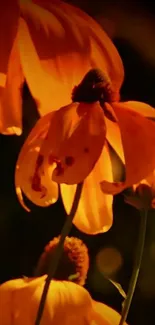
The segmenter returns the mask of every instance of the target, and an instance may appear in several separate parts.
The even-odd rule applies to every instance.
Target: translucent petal
[[[22,85],[23,87],[24,78],[21,67],[19,57],[17,42],[15,39],[12,49],[10,53],[10,57],[8,63],[8,67],[5,85],[3,90],[2,91],[1,95],[0,108],[0,132],[4,134],[14,134],[20,135],[22,132]]]
[[[113,199],[111,195],[106,195],[101,191],[100,187],[100,183],[102,179],[112,180],[112,168],[109,154],[107,145],[104,148],[100,157],[94,168],[85,181],[78,208],[73,222],[79,230],[89,234],[94,234],[107,231],[111,227],[113,219],[112,207],[112,203]],[[69,214],[73,201],[76,189],[76,185],[69,185],[61,184],[61,192],[63,203],[67,213]]]
[[[90,57],[91,67],[96,67],[100,68],[103,72],[107,73],[110,78],[112,82],[113,88],[116,93],[118,92],[122,84],[124,77],[124,70],[122,61],[114,45],[110,39],[98,23],[87,14],[78,8],[66,3],[62,1],[56,1],[51,5],[50,1],[46,1],[46,3],[42,0],[35,0],[35,2],[40,4],[45,7],[52,10],[53,6],[58,7],[69,17],[71,17],[73,26],[74,24],[81,26],[83,32],[87,29],[87,40],[89,40],[90,48]]]
[[[74,86],[79,83],[85,74],[90,68],[90,64],[88,59],[90,47],[86,31],[79,25],[75,23],[70,15],[66,15],[62,9],[58,6],[51,5],[51,12],[31,2],[21,1],[20,3],[22,14],[19,26],[19,44],[22,66],[27,83],[33,96],[37,103],[40,114],[43,115],[53,110],[59,109],[61,107],[70,103],[71,99],[71,93]]]
[[[35,204],[44,207],[48,206],[51,204],[56,202],[58,197],[58,187],[56,183],[51,180],[49,181],[44,174],[42,167],[43,157],[39,154],[42,143],[45,138],[50,124],[51,114],[50,113],[44,117],[37,122],[35,126],[30,133],[21,150],[17,161],[15,173],[15,182],[16,192],[19,200],[23,207],[28,211],[31,211],[26,206],[23,201],[22,192]],[[50,168],[55,168],[54,164]]]
[[[75,184],[81,182],[86,178],[93,168],[101,153],[105,140],[105,134],[106,132],[104,120],[104,115],[99,103],[88,104],[82,103],[75,103],[62,108],[54,113],[51,122],[49,130],[41,149],[40,154],[44,156],[44,173],[48,175],[49,179],[53,179],[55,182],[60,183]],[[51,167],[55,161],[57,168],[51,174]]]
[[[118,119],[119,126],[120,128],[123,146],[125,159],[126,169],[126,179],[124,183],[120,183],[116,182],[114,183],[102,182],[101,186],[103,191],[106,193],[115,194],[121,192],[125,188],[129,187],[134,184],[137,183],[148,175],[154,170],[155,164],[155,123],[139,114],[131,110],[127,109],[124,103],[113,103],[113,108]]]
[[[123,103],[127,109],[131,109],[131,110],[143,115],[144,116],[152,118],[155,118],[155,109],[151,106],[145,103],[136,101],[129,101],[124,103]]]
[[[0,93],[0,132],[6,134],[11,134],[16,133],[20,135],[21,131],[20,129],[21,125],[20,114],[21,116],[20,107],[20,99],[19,97],[20,89],[19,89],[22,82],[18,59],[15,58],[15,54],[16,50],[14,45],[17,32],[18,25],[19,11],[18,1],[6,0],[5,5],[1,4],[0,9],[1,9],[0,30]],[[11,53],[11,59],[9,58]],[[14,63],[12,67],[12,62]],[[6,76],[8,72],[8,77]]]

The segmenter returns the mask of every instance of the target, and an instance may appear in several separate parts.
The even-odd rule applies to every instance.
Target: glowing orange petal
[[[142,102],[134,101],[130,101],[123,103],[123,104],[126,108],[136,112],[144,116],[151,118],[155,118],[155,109],[151,106]]]
[[[39,154],[40,148],[47,133],[52,113],[47,115],[38,121],[28,137],[21,150],[17,161],[15,175],[15,181],[16,193],[21,204],[27,211],[31,211],[26,206],[23,201],[22,192],[35,204],[44,207],[48,206],[51,204],[56,202],[58,197],[58,187],[56,183],[51,180],[47,179],[47,178],[42,169],[43,157]],[[55,168],[54,163],[51,168]],[[38,163],[38,169],[36,167]]]
[[[61,1],[57,2],[56,0],[55,4],[61,8],[68,15],[72,16],[73,20],[85,28],[88,28],[88,36],[91,46],[91,50],[90,54],[91,64],[92,67],[97,67],[107,73],[111,80],[115,90],[119,91],[123,81],[124,75],[124,70],[123,66],[122,61],[114,45],[110,39],[98,23],[87,14],[78,8],[66,3]],[[50,8],[49,2],[48,5],[46,3],[46,7]],[[43,1],[39,1],[39,3],[43,3]]]
[[[104,195],[100,188],[100,183],[102,179],[112,180],[112,170],[110,158],[107,146],[105,146],[100,157],[93,170],[85,180],[77,212],[73,221],[73,222],[79,230],[89,234],[94,234],[107,231],[111,227],[113,218],[112,213],[112,203],[113,199],[111,195]],[[67,213],[69,214],[73,201],[75,193],[76,185],[69,185],[61,184],[61,192],[63,203]]]
[[[110,307],[104,304],[93,300],[94,318],[95,324],[98,325],[118,325],[121,317],[120,314]],[[124,325],[127,325],[126,321],[125,323],[124,321]]]
[[[22,88],[24,80],[24,77],[22,72],[20,63],[18,50],[17,45],[17,41],[15,40],[10,54],[10,58],[8,64],[8,70],[6,80],[5,87],[2,93],[1,101],[0,106],[0,117],[1,123],[0,128],[0,132],[4,134],[15,134],[20,135],[22,132]]]
[[[148,119],[137,113],[127,109],[124,103],[113,103],[113,108],[116,114],[120,128],[123,146],[126,166],[126,179],[124,183],[109,183],[105,181],[101,183],[102,190],[106,193],[115,194],[121,192],[125,188],[129,187],[134,184],[137,183],[148,175],[152,172],[155,166],[155,123]]]
[[[56,110],[65,105],[69,104],[71,100],[71,93],[74,86],[79,83],[85,74],[90,68],[90,64],[88,59],[89,49],[90,48],[86,31],[79,25],[75,24],[71,16],[65,14],[63,10],[60,10],[59,6],[55,6],[51,3],[51,12],[31,2],[22,1],[21,4],[22,18],[20,19],[19,30],[19,44],[22,66],[27,83],[34,98],[37,102],[40,114],[44,115],[52,110]]]
[[[7,74],[7,68],[11,50],[16,36],[18,25],[18,20],[20,12],[19,11],[18,1],[6,0],[5,3],[1,2],[0,9],[1,9],[0,30],[1,31],[0,36],[0,73]]]
[[[18,58],[15,58],[16,51],[15,49],[14,42],[16,37],[18,24],[19,12],[18,1],[7,0],[4,6],[3,2],[0,6],[1,8],[0,31],[0,132],[6,134],[11,134],[15,133],[19,134],[21,133],[20,104],[21,106],[19,95],[20,91],[19,88],[22,82]],[[13,66],[11,65],[13,60]],[[11,54],[11,59],[9,58]]]
[[[104,143],[106,130],[104,120],[104,115],[99,103],[90,104],[80,103],[74,103],[62,108],[58,111],[54,112],[49,131],[41,149],[40,154],[44,156],[44,173],[48,175],[49,179],[53,179],[55,182],[60,183],[75,184],[80,182],[86,178],[93,168],[101,153]],[[57,163],[57,167],[52,174],[50,169],[54,162]]]
[[[124,70],[122,62],[117,50],[111,40],[98,23],[87,14],[78,8],[66,3],[62,1],[55,1],[54,3],[57,8],[59,7],[61,12],[62,10],[68,17],[72,17],[73,24],[80,25],[83,31],[87,30],[87,42],[89,39],[90,51],[90,55],[89,59],[90,61],[91,67],[98,67],[109,76],[112,82],[115,92],[118,93],[123,81],[124,77]],[[52,9],[53,5],[50,1],[46,1],[44,4],[44,0],[34,0],[38,3],[45,7],[45,8]]]
[[[54,324],[56,325],[61,324],[62,320],[64,325],[74,324],[75,325],[90,323],[90,317],[92,309],[92,299],[86,289],[74,283],[65,281],[51,281],[42,318],[42,325]],[[30,325],[34,323],[38,309],[43,289],[45,282],[46,276],[41,276],[43,277],[28,279],[17,279],[7,282],[0,286],[0,296],[2,304],[0,304],[0,316],[3,321],[3,325],[10,325],[13,318],[15,324]],[[27,302],[25,306],[25,301]]]

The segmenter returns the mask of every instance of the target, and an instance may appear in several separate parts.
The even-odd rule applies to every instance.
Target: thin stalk
[[[135,262],[131,278],[129,285],[128,292],[125,300],[123,306],[121,318],[119,325],[123,325],[127,318],[128,314],[132,301],[132,300],[135,290],[139,274],[142,260],[143,253],[145,240],[146,231],[147,219],[148,211],[146,210],[142,210],[141,213],[141,220],[139,234],[138,242],[136,252]]]
[[[70,213],[67,217],[60,236],[60,240],[55,250],[54,256],[52,258],[49,266],[48,275],[46,279],[45,283],[38,310],[37,315],[35,322],[35,325],[39,325],[43,314],[44,308],[46,301],[46,299],[50,283],[57,269],[61,256],[63,252],[63,247],[66,236],[68,235],[70,231],[72,226],[72,222],[77,210],[82,190],[83,186],[83,183],[81,183],[77,185],[77,187],[72,207]]]

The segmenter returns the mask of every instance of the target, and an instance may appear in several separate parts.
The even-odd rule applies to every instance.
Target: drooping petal
[[[15,59],[15,49],[12,50],[16,36],[17,32],[18,25],[19,11],[18,1],[6,0],[4,4],[3,1],[0,6],[1,13],[0,26],[0,132],[5,134],[20,133],[19,126],[20,122],[16,115],[17,110],[18,112],[18,107],[14,107],[16,103],[18,106],[19,97],[18,93],[19,91],[18,87],[20,87],[20,79],[19,66],[17,60],[14,61],[14,67],[11,62]],[[12,57],[12,60],[10,60],[10,53]],[[15,113],[12,112],[15,108]],[[15,126],[15,129],[10,128]],[[7,73],[9,74],[7,79]],[[13,78],[15,80],[12,82]],[[5,91],[5,86],[7,88]]]
[[[5,74],[7,74],[7,68],[11,50],[14,42],[14,40],[16,37],[18,25],[19,11],[18,0],[13,1],[11,0],[6,0],[5,3],[1,2],[0,8],[1,12],[0,27],[0,50],[1,48],[0,55],[0,73]]]
[[[115,194],[121,192],[125,188],[129,187],[134,184],[137,183],[148,175],[152,172],[155,166],[155,123],[139,114],[126,108],[125,103],[113,103],[113,108],[118,119],[119,126],[120,128],[123,146],[125,159],[126,169],[126,178],[125,182],[121,183],[109,183],[105,181],[101,183],[102,190],[106,193]]]
[[[154,120],[155,116],[155,109],[151,106],[148,104],[142,102],[134,101],[129,101],[124,103],[123,103],[127,109],[129,109],[149,118],[153,118]]]
[[[94,317],[95,325],[118,325],[120,321],[121,317],[120,314],[110,307],[104,304],[93,300]],[[124,321],[124,325],[127,325],[126,321],[125,323]]]
[[[104,114],[99,104],[99,103],[88,104],[84,103],[73,103],[53,113],[49,130],[41,149],[40,154],[44,156],[44,172],[50,180],[52,179],[58,183],[77,184],[86,178],[93,168],[101,153],[105,140],[105,136],[106,130],[104,120]],[[52,164],[56,162],[57,166],[52,175],[51,169]]]
[[[77,24],[81,26],[83,31],[88,28],[87,35],[91,47],[90,50],[90,55],[91,67],[94,68],[96,67],[101,69],[105,73],[109,76],[112,82],[113,88],[116,93],[119,93],[124,77],[124,70],[122,61],[114,45],[110,39],[98,23],[87,14],[78,8],[66,3],[62,1],[55,1],[55,6],[59,7],[66,15],[72,17],[72,22]],[[35,0],[35,2],[49,9],[52,8],[51,1]]]
[[[52,2],[50,11],[35,4],[29,1],[20,0],[22,15],[19,26],[19,46],[22,66],[27,83],[34,98],[37,102],[40,114],[44,115],[52,110],[56,110],[65,105],[69,104],[71,100],[71,93],[74,86],[79,83],[85,74],[90,68],[89,55],[90,47],[87,35],[87,31],[83,30],[82,26],[76,24],[70,15],[68,15],[57,5],[56,7]]]
[[[35,204],[44,207],[56,202],[58,197],[58,187],[56,183],[51,180],[47,179],[42,170],[43,157],[39,154],[42,143],[45,138],[48,131],[49,126],[52,113],[49,113],[37,122],[35,126],[30,133],[21,150],[16,164],[15,177],[15,181],[16,193],[21,204],[27,211],[31,211],[26,206],[23,201],[22,192]],[[50,168],[55,168],[54,164]]]
[[[17,40],[15,40],[10,53],[10,57],[8,63],[8,67],[5,85],[4,86],[4,90],[3,88],[1,97],[0,106],[0,132],[4,134],[15,134],[20,135],[22,132],[22,87],[24,82],[24,78],[20,63],[18,50],[17,45]]]
[[[89,234],[94,234],[107,231],[111,227],[113,219],[112,212],[112,203],[113,199],[111,195],[107,195],[102,192],[100,186],[101,180],[106,179],[110,181],[113,179],[112,174],[112,168],[109,154],[107,145],[105,145],[101,155],[93,170],[85,180],[78,208],[73,222],[79,230]],[[69,185],[61,184],[61,192],[63,203],[67,213],[69,214],[73,201],[77,185]]]

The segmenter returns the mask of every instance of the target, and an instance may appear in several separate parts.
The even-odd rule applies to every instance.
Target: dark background
[[[12,278],[18,277],[23,275],[32,276],[36,262],[46,243],[59,234],[65,219],[65,215],[61,201],[48,208],[40,208],[33,206],[31,214],[26,213],[20,206],[16,198],[14,187],[14,169],[18,153],[23,142],[26,136],[37,116],[35,105],[26,86],[23,93],[24,102],[23,106],[24,114],[24,132],[21,137],[11,136],[0,136],[1,159],[0,160],[0,179],[1,183],[0,194],[0,283]],[[138,2],[131,2],[102,1],[96,0],[93,2],[86,0],[84,1],[68,1],[82,8],[98,20],[113,39],[114,42],[122,58],[125,69],[125,80],[121,92],[122,100],[136,100],[143,101],[150,104],[155,107],[155,15],[153,5],[144,1]],[[104,234],[93,236],[89,236],[79,232],[74,226],[70,234],[81,238],[88,245],[91,262],[88,278],[86,285],[94,299],[104,302],[112,306],[119,311],[121,310],[122,298],[115,287],[99,273],[96,262],[96,255],[101,248],[110,247],[114,247],[120,252],[123,261],[121,269],[115,275],[115,279],[122,284],[124,290],[127,291],[129,280],[131,275],[140,218],[139,213],[133,208],[124,203],[122,194],[115,197],[114,204],[114,223],[110,231]],[[155,289],[155,212],[151,211],[148,220],[146,240],[142,266],[138,283],[128,318],[129,325],[150,325],[154,323]],[[32,105],[34,108],[34,118],[30,122],[29,117],[28,106],[32,110]]]

